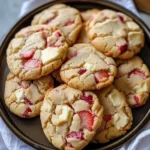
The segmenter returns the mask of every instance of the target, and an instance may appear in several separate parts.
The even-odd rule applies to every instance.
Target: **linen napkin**
[[[0,119],[0,150],[33,150],[35,149],[26,144],[18,138],[10,131],[1,118]],[[139,134],[122,146],[119,150],[150,150],[150,145],[149,140],[150,142],[150,121],[143,129]],[[45,3],[51,1],[49,0],[25,0],[25,1],[22,6],[21,11],[19,15],[19,17],[21,17],[32,10]],[[130,10],[137,15],[138,15],[138,13],[134,4],[133,0],[108,0],[123,6]]]

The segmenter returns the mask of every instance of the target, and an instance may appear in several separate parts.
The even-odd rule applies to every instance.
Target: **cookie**
[[[4,96],[5,102],[10,111],[16,115],[22,118],[31,118],[39,115],[40,113],[40,109],[43,102],[46,91],[53,88],[53,80],[51,76],[49,75],[40,78],[40,79],[29,81],[22,80],[18,78],[18,77],[11,73],[9,73],[5,84],[5,91]]]
[[[142,30],[139,26],[139,25],[134,22],[131,18],[124,14],[120,12],[116,12],[112,10],[103,10],[98,13],[90,18],[86,25],[86,29],[88,36],[92,43],[95,47],[96,48],[107,56],[114,57],[112,58],[128,59],[132,57],[136,54],[140,52],[141,49],[144,45],[144,35]]]
[[[96,130],[98,129],[101,124],[103,112],[103,107],[101,106],[97,97],[93,92],[83,92],[79,90],[75,89],[72,88],[65,84],[47,92],[42,106],[40,115],[41,121],[42,126],[44,133],[49,141],[56,147],[60,149],[69,150],[69,149],[80,150],[84,148],[92,139],[95,134]]]
[[[36,15],[33,20],[32,23],[32,25],[39,24],[55,25],[59,25],[61,30],[64,34],[66,38],[66,40],[69,45],[73,45],[74,44],[79,33],[82,27],[82,21],[80,16],[80,12],[76,9],[71,7],[64,4],[57,4],[53,6],[52,6]]]
[[[20,78],[24,80],[32,80],[37,79],[50,73],[54,70],[58,68],[62,65],[64,59],[65,59],[68,48],[68,44],[65,42],[65,38],[62,32],[56,27],[52,27],[45,25],[37,25],[33,26],[30,26],[23,29],[17,33],[10,43],[7,50],[7,60],[8,66],[11,72],[18,76]]]
[[[119,90],[124,92],[126,96],[128,104],[131,106],[129,107],[138,107],[144,105],[149,96],[150,88],[150,73],[148,67],[143,62],[141,58],[137,56],[135,56],[131,59],[127,60],[118,60],[116,61],[118,70],[116,78],[114,82],[115,87]]]
[[[64,83],[60,76],[60,68],[52,72],[52,77],[56,79],[56,81],[58,81],[60,83]]]
[[[62,66],[60,70],[61,79],[70,86],[81,90],[93,90],[100,89],[107,86],[112,83],[116,74],[116,70],[117,71],[115,63],[113,59],[104,55],[93,47],[91,44],[75,44],[74,46],[69,48],[68,51],[67,56],[67,60]]]
[[[86,33],[85,26],[86,21],[88,21],[91,17],[93,15],[97,13],[98,12],[100,11],[97,9],[90,9],[88,10],[87,10],[83,12],[81,12],[81,15],[83,23],[84,23],[81,31],[79,35],[76,43],[91,43],[91,42],[88,37]]]
[[[123,135],[131,128],[132,122],[132,114],[131,110],[128,105],[126,101],[125,95],[121,92],[118,91],[115,87],[111,85],[111,86],[96,92],[100,102],[104,108],[104,114],[102,124],[100,128],[98,129],[96,134],[93,139],[93,141],[100,143],[105,143],[117,138]]]

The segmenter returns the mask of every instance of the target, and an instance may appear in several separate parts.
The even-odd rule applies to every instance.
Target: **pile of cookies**
[[[57,4],[37,14],[33,19],[31,25],[19,31],[12,40],[9,45],[7,51],[7,61],[10,72],[8,75],[5,87],[5,102],[11,112],[20,117],[25,118],[31,118],[40,115],[41,122],[44,133],[49,141],[56,147],[60,149],[71,150],[78,150],[82,149],[90,142],[105,143],[118,137],[125,134],[131,128],[132,122],[132,113],[130,108],[138,107],[145,104],[150,92],[150,75],[148,67],[143,62],[139,56],[133,56],[138,53],[144,45],[144,34],[141,28],[129,17],[122,13],[111,10],[100,10],[96,9],[88,10],[84,12],[80,12],[76,9],[64,4]],[[59,83],[59,86],[55,86],[53,79]]]

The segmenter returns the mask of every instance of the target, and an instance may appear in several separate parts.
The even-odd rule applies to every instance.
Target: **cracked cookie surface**
[[[99,13],[99,9],[91,9],[81,12],[82,22],[83,20],[83,26],[81,31],[77,39],[77,42],[75,43],[91,43],[91,42],[88,37],[85,29],[85,24],[92,16],[93,15],[97,13],[98,11]]]
[[[139,26],[139,25],[134,22],[131,18],[124,14],[120,12],[116,12],[112,10],[103,10],[98,12],[97,14],[92,16],[86,24],[86,30],[89,38],[94,46],[100,51],[106,55],[114,58],[127,59],[131,58],[132,57],[139,52],[144,45],[144,35],[142,30]]]
[[[69,48],[68,50],[67,57],[66,56],[67,61],[63,64],[61,68],[60,73],[62,80],[70,86],[81,90],[93,90],[100,89],[107,86],[112,83],[116,74],[117,68],[116,70],[116,65],[113,59],[109,57],[105,56],[105,55],[98,51],[90,44],[75,44],[74,46]]]
[[[43,102],[46,91],[53,88],[53,80],[51,76],[49,75],[42,77],[39,79],[31,81],[25,81],[18,78],[18,77],[11,73],[9,73],[5,84],[5,91],[4,96],[5,102],[10,111],[16,115],[22,118],[31,118],[39,115],[40,113],[40,109]]]
[[[99,129],[98,129],[96,134],[93,139],[93,142],[104,143],[108,142],[119,137],[123,135],[131,128],[132,122],[132,114],[131,110],[128,105],[126,101],[125,94],[124,96],[123,92],[119,92],[113,85],[110,86],[99,91],[94,92],[97,94],[97,95],[101,104],[104,108],[104,114],[102,124]]]
[[[10,43],[7,50],[7,60],[8,66],[12,73],[13,73],[23,80],[32,80],[37,79],[50,73],[54,70],[58,68],[62,65],[64,59],[65,59],[68,47],[68,45],[65,40],[65,38],[62,32],[56,27],[52,27],[45,25],[36,25],[34,26],[30,26],[23,29],[18,32],[15,36],[15,37]]]
[[[41,110],[40,116],[43,130],[48,140],[56,147],[63,150],[63,149],[66,150],[70,149],[79,150],[83,149],[92,139],[95,134],[96,130],[98,129],[101,124],[103,112],[103,107],[101,106],[97,97],[93,92],[83,91],[85,92],[79,91],[81,90],[74,89],[65,84],[47,92],[44,101],[42,105]]]
[[[64,34],[66,38],[66,40],[69,45],[73,45],[74,44],[79,33],[82,27],[82,21],[80,16],[80,12],[76,9],[71,7],[64,4],[56,4],[43,11],[35,16],[32,22],[32,25],[39,24],[55,25],[59,25],[59,26],[61,30]]]
[[[132,59],[126,60],[118,60],[116,61],[118,70],[117,73],[114,83],[114,86],[119,90],[124,92],[126,96],[128,104],[131,106],[129,107],[137,107],[141,106],[145,104],[149,96],[150,88],[150,75],[148,67],[143,63],[142,59],[138,56],[134,56]]]

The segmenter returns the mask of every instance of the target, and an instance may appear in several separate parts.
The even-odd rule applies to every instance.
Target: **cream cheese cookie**
[[[100,128],[98,129],[96,134],[93,139],[93,141],[100,143],[105,143],[117,138],[123,135],[131,128],[132,122],[132,114],[131,110],[128,105],[126,101],[125,95],[121,92],[118,91],[113,85],[110,86],[99,91],[96,91],[96,93],[98,97],[100,102],[104,108],[104,114],[102,124]]]
[[[113,59],[104,55],[100,52],[95,49],[91,44],[75,44],[74,46],[69,48],[68,51],[67,56],[67,60],[62,66],[60,71],[61,79],[70,86],[81,90],[93,90],[100,89],[107,86],[112,83],[116,74],[117,68],[116,70],[116,65]]]
[[[144,45],[144,35],[142,30],[139,26],[139,25],[134,22],[131,18],[124,14],[120,12],[116,12],[112,10],[103,10],[98,13],[97,13],[90,18],[86,25],[86,29],[88,36],[92,43],[96,48],[107,56],[110,56],[114,58],[127,59],[131,58],[132,57],[139,52]]]
[[[117,89],[124,92],[126,96],[128,104],[132,107],[137,107],[141,106],[145,104],[149,96],[150,88],[150,73],[148,67],[143,62],[141,58],[137,56],[135,56],[131,59],[127,60],[118,60],[116,61],[118,70],[114,84]]]
[[[85,26],[85,24],[92,16],[93,15],[95,14],[100,11],[97,9],[91,9],[81,12],[82,22],[83,20],[83,26],[81,31],[79,35],[76,43],[91,43],[91,42],[88,37],[86,33]]]
[[[79,33],[82,27],[82,21],[80,16],[80,12],[76,9],[71,7],[64,4],[57,4],[53,6],[52,6],[36,15],[33,19],[32,24],[32,25],[39,24],[55,25],[59,25],[61,30],[64,34],[66,38],[66,40],[69,45],[73,45],[74,44]]]
[[[47,92],[42,106],[40,115],[42,127],[45,134],[48,140],[56,147],[63,150],[80,150],[82,149],[91,141],[97,130],[101,124],[103,112],[103,107],[101,106],[97,97],[93,92],[86,92],[88,91],[83,92],[79,90],[75,89],[72,88],[67,85],[64,84],[52,90]]]
[[[39,79],[31,81],[27,81],[19,79],[18,77],[11,73],[9,73],[5,84],[5,91],[4,96],[5,102],[9,110],[16,115],[22,118],[31,118],[39,115],[40,113],[40,109],[43,102],[46,91],[53,88],[53,80],[51,76],[49,75],[42,77]]]
[[[11,72],[18,76],[20,78],[24,80],[32,80],[37,79],[50,73],[54,70],[58,68],[62,65],[64,59],[65,59],[68,48],[68,44],[66,43],[65,38],[62,32],[56,27],[52,27],[45,25],[37,25],[33,26],[30,26],[23,29],[17,33],[10,43],[7,50],[7,60],[8,66]]]

